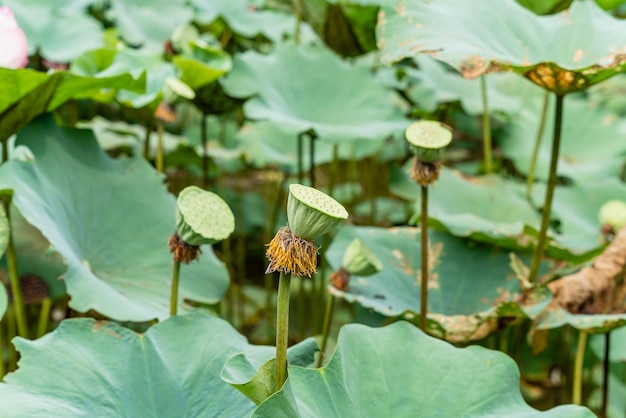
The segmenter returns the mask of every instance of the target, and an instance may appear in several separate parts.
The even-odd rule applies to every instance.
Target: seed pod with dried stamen
[[[228,238],[234,230],[234,215],[224,200],[214,193],[207,191],[195,186],[188,186],[179,195],[177,201],[176,224],[177,231],[183,241],[191,245],[213,244]]]
[[[363,276],[368,276],[379,272],[383,267],[382,263],[369,246],[368,246],[359,238],[355,238],[346,249],[342,261],[342,268],[352,275]]]

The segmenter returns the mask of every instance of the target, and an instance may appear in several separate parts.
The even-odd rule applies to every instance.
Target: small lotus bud
[[[342,261],[342,266],[350,275],[367,276],[374,274],[380,271],[383,266],[381,261],[367,245],[360,239],[356,237],[347,248]]]
[[[448,127],[440,122],[423,120],[413,123],[407,128],[405,134],[406,138],[419,161],[426,163],[432,163],[442,159],[444,148],[448,146],[452,140],[452,130]]]
[[[195,186],[188,186],[180,193],[177,200],[176,227],[179,236],[187,244],[194,245],[213,244],[228,238],[234,230],[234,215],[224,200],[215,194]]]
[[[289,191],[287,214],[289,228],[295,236],[308,240],[313,240],[329,232],[348,217],[348,213],[344,207],[334,199],[322,192],[314,188],[298,184],[290,184]]]
[[[616,232],[623,227],[626,223],[626,202],[619,200],[610,200],[603,204],[599,212],[599,220],[602,225],[610,225],[613,229],[614,232]]]

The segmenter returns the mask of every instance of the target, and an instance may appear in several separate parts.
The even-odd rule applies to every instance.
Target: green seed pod
[[[289,227],[295,236],[312,241],[330,231],[335,227],[343,220],[347,219],[348,213],[342,205],[326,194],[314,188],[298,184],[290,184],[289,191],[287,214]]]
[[[622,228],[626,223],[626,202],[619,200],[610,200],[603,204],[599,212],[599,219],[602,226],[607,224],[611,226],[615,232]]]
[[[234,215],[224,200],[215,194],[195,186],[188,186],[180,193],[177,200],[176,223],[177,232],[184,242],[191,245],[213,244],[228,238],[234,230]]]
[[[440,122],[423,120],[411,124],[405,131],[405,136],[417,158],[422,162],[431,163],[440,160],[443,155],[444,148],[448,146],[452,140],[452,129]]]
[[[378,257],[374,253],[361,239],[355,238],[347,248],[342,260],[342,266],[346,271],[352,275],[363,276],[368,276],[379,272],[383,267],[382,263]]]

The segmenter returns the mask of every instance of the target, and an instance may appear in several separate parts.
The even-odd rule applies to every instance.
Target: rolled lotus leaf
[[[383,265],[379,258],[374,253],[360,238],[355,238],[347,248],[342,260],[342,266],[346,271],[352,275],[363,276],[368,276],[376,273],[383,269]]]
[[[224,200],[215,194],[195,186],[189,186],[182,190],[177,199],[176,226],[179,235],[183,241],[191,245],[213,244],[228,238],[234,230],[234,216],[231,210]]]
[[[420,161],[431,163],[436,161],[442,158],[444,148],[448,146],[452,140],[452,130],[448,126],[436,121],[428,121],[424,120],[415,122],[408,127],[405,132],[405,136],[415,154]]]
[[[626,223],[626,202],[619,200],[614,199],[606,202],[600,209],[599,214],[599,219],[602,225],[609,225],[616,231],[622,228]]]
[[[314,188],[298,184],[290,184],[289,191],[287,214],[289,227],[295,236],[309,240],[313,240],[329,232],[343,220],[347,219],[348,213],[344,207],[334,199],[326,194]]]

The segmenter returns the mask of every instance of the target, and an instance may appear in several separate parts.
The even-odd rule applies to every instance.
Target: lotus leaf
[[[168,316],[171,257],[168,253],[167,242],[174,229],[175,200],[167,192],[160,178],[143,159],[111,160],[99,147],[91,131],[59,128],[47,118],[22,130],[18,137],[18,144],[29,146],[34,156],[34,162],[10,161],[0,168],[0,188],[14,189],[14,203],[29,223],[38,228],[65,260],[69,269],[64,277],[71,300],[70,306],[81,313],[91,309],[118,320],[145,321]],[[202,259],[181,271],[181,298],[208,303],[216,303],[221,299],[229,283],[227,271],[213,254],[211,247],[204,246]],[[189,309],[180,300],[179,306]]]
[[[6,289],[4,285],[0,283],[0,321],[3,318],[8,306],[8,298]]]
[[[320,369],[311,369],[289,366],[290,377],[281,391],[265,400],[253,413],[252,417],[407,417],[411,416],[430,417],[490,416],[523,417],[537,416],[556,417],[594,417],[587,408],[570,405],[561,406],[545,412],[537,411],[526,404],[519,391],[519,371],[513,361],[505,354],[476,346],[460,349],[445,342],[426,335],[407,322],[400,322],[378,329],[356,324],[345,325],[340,332],[337,350],[327,366]]]
[[[502,0],[495,4],[489,0],[440,0],[436,1],[418,0],[395,0],[385,4],[379,16],[378,45],[382,52],[382,60],[389,63],[421,53],[428,53],[458,69],[465,78],[475,78],[486,72],[508,70],[521,74],[545,89],[561,94],[583,90],[626,69],[626,61],[623,57],[626,50],[626,23],[609,15],[593,1],[575,1],[568,10],[556,15],[538,16],[512,0]]]
[[[144,90],[145,78],[140,74],[134,77],[126,73],[120,73],[115,75],[95,77],[80,76],[63,71],[47,74],[27,69],[21,69],[15,70],[0,68],[0,88],[3,92],[0,98],[0,140],[4,141],[39,114],[53,110],[68,100],[86,98],[96,95],[104,88],[113,89],[124,88],[136,91]]]
[[[567,258],[576,257],[586,259],[598,252],[602,248],[601,235],[601,225],[598,217],[600,209],[604,203],[610,200],[623,198],[626,194],[626,185],[616,179],[609,178],[598,181],[589,181],[568,187],[556,187],[553,208],[554,217],[560,221],[559,232],[550,234],[554,241],[549,249],[549,253],[559,258]],[[543,195],[543,187],[537,187],[535,193],[536,201]]]
[[[472,177],[466,176],[455,170],[443,168],[438,181],[430,190],[428,216],[435,225],[446,230],[452,234],[492,243],[508,248],[519,248],[528,247],[531,243],[526,230],[527,226],[537,227],[541,218],[532,206],[522,195],[519,185],[495,175]],[[418,222],[420,213],[419,194],[419,187],[409,179],[407,172],[396,169],[392,173],[390,190],[400,196],[411,200],[418,199],[414,205],[415,214],[411,222]],[[464,201],[463,205],[458,204],[459,200]]]
[[[538,317],[535,326],[538,330],[558,328],[567,325],[592,333],[606,333],[616,328],[626,326],[626,314],[572,314],[560,308],[548,310]]]
[[[431,269],[429,281],[429,318],[438,322],[445,331],[445,338],[454,341],[463,341],[482,337],[490,331],[488,321],[498,315],[498,309],[510,303],[519,291],[519,286],[509,265],[510,261],[508,252],[486,246],[474,244],[438,231],[429,231]],[[331,287],[330,292],[351,302],[355,301],[364,307],[372,309],[386,316],[404,315],[409,318],[415,317],[420,310],[420,258],[419,229],[406,227],[388,229],[373,227],[342,227],[326,253],[330,266],[335,270],[341,267],[342,256],[352,240],[358,237],[379,257],[383,264],[381,271],[367,278],[353,278],[345,292]]]
[[[28,42],[29,56],[38,52],[45,58],[54,62],[64,63],[70,61],[86,51],[101,47],[103,43],[103,27],[95,18],[89,15],[87,8],[93,2],[89,0],[67,0],[60,2],[44,0],[2,0],[3,4],[11,8],[19,25],[24,30]]]
[[[287,35],[293,35],[295,28],[295,19],[292,14],[271,10],[259,9],[257,4],[253,1],[247,0],[191,0],[195,18],[199,23],[208,24],[221,17],[235,33],[251,38],[260,34],[274,42],[280,41]],[[301,23],[301,39],[306,42],[318,41],[318,38],[312,28],[307,23]]]
[[[398,134],[408,126],[408,122],[394,104],[391,91],[385,87],[364,66],[353,66],[343,61],[329,50],[318,46],[298,46],[280,43],[270,55],[262,55],[251,50],[234,58],[233,69],[222,83],[227,92],[236,97],[257,96],[245,102],[244,111],[248,117],[254,119],[266,119],[280,125],[294,135],[313,129],[321,140],[337,143],[346,141],[369,140],[381,141],[392,134]]]
[[[208,84],[213,82],[230,70],[232,66],[232,62],[228,54],[218,49],[213,48],[196,43],[190,45],[190,55],[178,55],[173,58],[174,65],[181,70],[181,80],[194,90],[196,90]]]
[[[52,416],[75,417],[95,416],[214,417],[222,416],[238,417],[249,416],[255,404],[219,378],[219,374],[225,362],[237,353],[243,353],[257,365],[270,358],[274,352],[273,347],[251,345],[225,321],[210,315],[197,313],[171,318],[150,328],[145,334],[138,334],[115,323],[84,318],[66,320],[53,332],[36,341],[17,338],[14,343],[21,354],[18,371],[6,377],[4,383],[0,383],[0,399],[4,417],[48,417]],[[315,345],[310,339],[292,348],[290,359],[297,364],[306,365],[313,360]]]
[[[112,1],[109,16],[114,21],[123,38],[130,44],[136,46],[141,45],[154,51],[162,52],[164,43],[170,38],[173,32],[177,27],[190,21],[192,17],[192,10],[186,6],[186,0],[124,0],[124,1]]]

